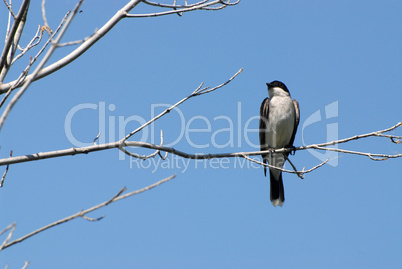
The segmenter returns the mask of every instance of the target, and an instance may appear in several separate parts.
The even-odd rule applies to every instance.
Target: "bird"
[[[294,148],[293,144],[299,122],[300,114],[299,105],[297,101],[292,99],[289,90],[283,82],[276,80],[266,84],[268,88],[268,97],[263,100],[260,109],[259,134],[261,151],[272,149],[285,148]],[[270,180],[270,198],[271,202],[274,207],[278,206],[282,207],[285,199],[284,194],[284,189],[282,177],[282,171],[273,168],[269,168]],[[290,152],[285,153],[269,153],[262,154],[263,162],[276,167],[282,168]],[[264,174],[266,177],[266,166],[264,166]]]

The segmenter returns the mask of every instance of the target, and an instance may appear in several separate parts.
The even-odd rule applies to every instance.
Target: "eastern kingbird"
[[[274,81],[270,83],[265,83],[268,87],[268,93],[269,97],[265,98],[261,105],[260,112],[259,134],[261,151],[270,149],[287,148],[293,147],[295,136],[299,122],[299,116],[300,114],[298,102],[291,99],[290,93],[285,84],[279,81]],[[282,171],[273,168],[269,168],[270,176],[270,199],[273,206],[282,206],[284,199],[284,190],[282,178]],[[276,167],[282,168],[289,153],[269,153],[261,155],[264,162]],[[264,166],[264,173],[266,177],[266,166]]]

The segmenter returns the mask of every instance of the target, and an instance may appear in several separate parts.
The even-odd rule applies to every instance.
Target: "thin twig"
[[[162,156],[160,152],[160,150],[156,150],[154,153],[147,155],[141,155],[127,151],[125,148],[126,147],[119,147],[119,149],[127,155],[132,157],[140,159],[145,160],[149,158],[153,158],[157,155],[159,155],[164,161],[167,157],[167,151],[165,157]],[[163,146],[163,133],[161,129],[161,141],[160,146]]]
[[[7,29],[6,28],[5,42],[7,42],[8,37],[10,33],[11,22],[11,18],[12,16],[15,21],[15,15],[13,15],[9,12],[8,14]],[[12,4],[11,1],[13,0],[10,0],[10,8],[11,6],[12,8]]]
[[[2,73],[3,69],[6,64],[8,54],[12,45],[13,44],[15,35],[18,29],[20,24],[24,17],[27,11],[28,5],[29,7],[30,0],[24,0],[21,5],[20,9],[15,19],[10,31],[5,45],[0,58],[0,73]]]
[[[162,160],[165,160],[167,158],[168,154],[168,152],[165,153],[165,156],[162,156],[161,152],[160,154],[160,150],[156,151],[158,152],[158,154]],[[161,141],[160,145],[163,146],[164,141],[163,136],[163,132],[161,129],[160,133],[160,137]]]
[[[15,56],[10,65],[14,64],[17,60],[21,58],[27,52],[31,49],[36,46],[40,43],[42,39],[41,27],[39,24],[38,29],[34,37],[28,44],[24,49],[20,48],[21,52],[19,55]]]
[[[25,263],[23,267],[22,268],[22,269],[26,269],[30,263],[29,261],[25,261]]]
[[[227,3],[221,0],[221,2],[220,0],[221,6],[215,7],[209,7],[202,9],[205,10],[210,10],[215,11],[220,10],[228,6],[236,5],[241,1],[239,0],[233,3],[230,3],[230,0],[228,0],[228,2]]]
[[[230,79],[223,83],[219,85],[212,88],[207,87],[202,89],[197,90],[192,94],[195,96],[206,94],[210,92],[214,91],[228,84],[229,83],[237,76],[243,71],[243,68],[242,68],[238,70]]]
[[[14,56],[18,48],[18,45],[20,41],[25,24],[28,12],[29,6],[29,2],[27,6],[26,6],[21,18],[18,20],[18,24],[17,28],[15,32],[11,32],[13,33],[13,40],[11,41],[11,45],[8,50],[4,63],[0,72],[0,82],[3,82],[9,71],[12,63],[12,59]],[[16,21],[16,20],[15,19],[13,26],[14,28]],[[6,37],[9,39],[10,37],[11,36]]]
[[[45,28],[49,28],[50,30],[50,28],[47,21],[46,12],[45,4],[46,0],[42,0],[41,9],[42,7],[42,17],[44,22],[44,26]]]
[[[20,75],[16,82],[15,83],[14,87],[10,88],[6,94],[5,94],[0,103],[0,108],[2,107],[10,95],[13,89],[20,83],[21,83],[28,73],[32,65],[32,60],[30,57],[29,63],[25,69]]]
[[[126,187],[123,187],[117,194],[107,201],[106,201],[105,205],[107,205],[111,203],[124,192],[126,191]]]
[[[16,227],[16,223],[12,223],[14,224],[11,224],[4,229],[4,230],[0,232],[0,236],[1,235],[9,230],[10,230],[10,231],[7,237],[0,246],[0,252],[1,250],[6,248],[8,243],[11,238],[14,231]]]
[[[185,0],[185,5],[177,5],[177,0],[174,0],[173,5],[165,4],[161,3],[157,3],[149,1],[143,0],[142,2],[149,5],[164,8],[172,8],[173,10],[177,10],[177,8],[188,8],[200,5],[205,3],[209,1],[210,0],[203,0],[193,4],[188,5],[187,0]],[[183,14],[182,12],[178,12],[177,15],[182,16]]]
[[[26,80],[24,84],[20,90],[13,97],[0,118],[0,131],[5,121],[12,109],[16,103],[21,97],[23,95],[38,73],[46,63],[57,47],[57,45],[66,31],[71,22],[75,15],[78,11],[83,1],[84,0],[80,0],[72,12],[70,16],[67,20],[51,47],[37,67],[30,78]]]
[[[181,14],[181,16],[184,12],[188,12],[196,10],[216,10],[224,8],[230,5],[235,5],[237,4],[241,1],[239,0],[235,3],[229,4],[227,3],[223,4],[223,1],[219,0],[209,2],[207,1],[201,1],[195,4],[196,5],[185,6],[181,6],[182,8],[177,10],[177,6],[172,5],[170,8],[173,8],[173,10],[169,11],[153,13],[143,14],[132,14],[126,13],[125,16],[129,18],[135,18],[154,17],[167,15],[174,14]],[[163,7],[168,7],[167,5],[158,4],[156,3],[151,4],[156,6]],[[209,8],[210,6],[219,4],[223,5],[217,8]],[[142,1],[148,4],[152,2],[146,1]]]
[[[402,140],[402,136],[387,135],[385,134],[375,134],[375,136],[379,137],[383,137],[390,138],[391,142],[396,143],[394,144],[398,144],[402,143],[401,138]]]
[[[328,157],[326,160],[319,164],[315,166],[310,169],[306,170],[304,170],[304,167],[302,171],[298,171],[301,173],[302,173],[302,175],[306,173],[308,173],[322,166],[328,162],[329,161]]]
[[[216,90],[226,85],[230,82],[238,75],[243,71],[243,68],[242,68],[234,74],[229,80],[211,89],[208,87],[201,89],[203,83],[190,95],[184,98],[158,115],[127,135],[121,140],[122,143],[132,136],[136,133],[140,131],[144,128],[160,118],[171,111],[171,110],[193,97],[208,93]]]
[[[15,223],[9,225],[1,231],[0,232],[0,237],[2,235],[9,230],[14,226],[17,224]]]
[[[8,9],[10,13],[13,17],[15,20],[16,18],[16,16],[12,10],[11,0],[10,0],[10,4],[8,4],[6,0],[3,0]]]
[[[20,86],[28,74],[31,67],[36,61],[38,58],[43,52],[47,46],[50,42],[53,39],[67,19],[67,18],[71,11],[68,11],[64,17],[63,18],[58,27],[52,35],[46,42],[32,60],[31,58],[29,62],[29,63],[25,69],[20,75],[19,77],[9,89],[5,96],[3,98],[0,104],[0,108],[4,104],[8,97],[11,93],[12,90]],[[19,55],[13,60],[11,64],[12,64],[17,60],[19,56],[21,56],[27,52],[25,51]],[[34,46],[33,44],[28,50]],[[43,34],[41,31],[41,38]]]
[[[14,85],[12,85],[0,103],[1,108],[11,93],[13,89],[19,87],[27,76],[31,67],[36,61],[38,58],[43,52],[47,46],[50,42],[55,36],[64,24],[66,21],[68,16],[71,12],[72,11],[68,11],[63,18],[59,25],[55,31],[52,35],[46,42],[32,60],[31,57],[29,63],[25,69],[20,75],[16,81],[14,81]],[[33,47],[32,45],[30,48],[28,46],[27,50],[19,55],[13,60],[11,64],[12,64],[17,60],[19,56],[21,56],[26,53],[29,49]],[[41,34],[41,38],[43,34],[43,32],[42,31]]]
[[[91,38],[92,38],[95,33],[91,34],[93,35],[88,36],[83,39],[74,41],[71,41],[63,43],[58,44],[57,46],[60,47],[75,45],[84,43],[87,40]]]
[[[255,160],[251,158],[244,154],[244,155],[240,156],[250,161],[258,164],[263,166],[278,170],[284,172],[296,174],[298,173],[297,171],[293,171],[289,170],[283,168],[268,164]]]
[[[0,182],[0,188],[3,187],[5,179],[9,169],[9,165],[7,165],[4,173],[3,174],[2,178]],[[9,157],[12,157],[13,153],[13,150],[11,150]]]
[[[142,1],[142,2],[149,5],[158,7],[167,8],[188,8],[200,5],[205,3],[209,1],[210,0],[203,0],[193,4],[187,5],[176,5],[176,1],[174,1],[173,5],[166,4],[153,2],[145,0]]]
[[[84,215],[81,216],[81,217],[86,220],[93,222],[99,221],[103,219],[105,216],[104,214],[103,216],[96,218],[91,218]]]
[[[122,11],[129,11],[142,1],[140,0],[132,0],[128,3],[111,18],[100,30],[96,31],[96,34],[72,52],[63,58],[48,66],[42,69],[32,80],[36,80],[44,77],[58,70],[67,65],[76,59],[81,55],[99,40],[121,20],[125,17]],[[0,94],[7,92],[11,88],[15,85],[15,81],[14,81],[0,85]],[[30,74],[27,78],[28,79],[32,77]],[[20,87],[21,85],[17,86]]]
[[[357,155],[366,156],[373,160],[379,161],[386,160],[389,158],[395,158],[402,157],[402,154],[388,155],[390,154],[382,154],[372,153],[360,152],[342,149],[336,148],[320,147],[322,146],[313,145],[312,148],[320,150],[328,151],[332,151],[337,152],[351,154]]]
[[[96,145],[96,142],[99,138],[101,134],[101,133],[100,131],[96,137],[95,137],[93,141],[94,145]]]
[[[36,230],[26,235],[12,241],[8,243],[8,241],[0,247],[0,250],[5,249],[13,245],[21,242],[39,233],[56,226],[61,224],[72,220],[78,218],[83,218],[87,220],[92,219],[84,216],[89,213],[96,210],[115,202],[129,197],[146,191],[156,187],[174,178],[175,178],[176,174],[166,178],[144,188],[128,193],[124,195],[121,195],[125,188],[121,190],[111,199],[85,210],[82,210],[68,217],[59,220]],[[14,228],[15,230],[15,223]],[[11,237],[11,235],[8,236]]]
[[[119,150],[126,154],[126,155],[130,156],[134,158],[139,158],[137,159],[145,160],[149,158],[153,158],[154,157],[158,154],[159,150],[157,150],[153,153],[148,155],[141,155],[134,153],[130,152],[123,147],[119,147]]]
[[[296,173],[299,178],[303,179],[304,177],[303,178],[303,173],[302,173],[298,171],[297,170],[295,166],[290,160],[286,154],[283,154],[284,157],[289,163],[292,167],[293,169]]]
[[[53,73],[67,65],[75,60],[80,56],[87,50],[92,47],[95,43],[108,33],[120,20],[126,18],[126,14],[139,4],[142,0],[131,0],[121,9],[115,13],[115,15],[104,25],[98,30],[95,33],[92,37],[87,40],[72,52],[61,59],[50,65],[42,69],[33,79],[34,81],[40,79]],[[12,81],[0,85],[0,94],[6,93],[10,88],[14,87],[16,81]],[[32,78],[32,75],[28,75],[26,79]],[[16,87],[11,90],[17,89]],[[19,88],[22,85],[18,85]]]

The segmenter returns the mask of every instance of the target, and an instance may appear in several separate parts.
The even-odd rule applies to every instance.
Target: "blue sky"
[[[99,140],[107,142],[138,127],[140,119],[148,120],[154,112],[161,112],[164,104],[173,104],[189,94],[202,82],[207,86],[215,86],[225,81],[242,67],[243,73],[222,89],[187,101],[175,111],[158,120],[154,126],[154,142],[159,144],[159,131],[163,129],[165,144],[178,140],[173,147],[191,153],[254,151],[259,138],[256,132],[244,133],[247,121],[258,115],[261,102],[267,95],[266,82],[281,80],[288,86],[293,98],[300,102],[301,118],[294,146],[306,144],[325,142],[328,136],[343,138],[387,128],[401,121],[402,71],[401,1],[335,1],[261,1],[246,1],[218,12],[199,11],[177,16],[123,20],[108,34],[77,60],[61,70],[33,84],[15,107],[0,134],[1,158],[6,158],[12,149],[15,156],[74,147],[66,134],[65,119],[71,109],[84,106],[96,107],[79,110],[72,119],[71,130],[77,140],[89,144],[99,132],[99,118],[103,119],[106,127]],[[90,214],[90,218],[106,215],[103,220],[94,223],[78,219],[37,235],[0,253],[0,267],[21,268],[25,260],[31,261],[29,268],[362,268],[398,268],[402,262],[402,193],[401,158],[377,163],[365,157],[338,154],[334,166],[326,165],[300,179],[294,175],[284,173],[285,201],[283,208],[274,208],[269,201],[269,179],[264,177],[262,168],[233,159],[218,167],[208,162],[186,162],[188,167],[170,155],[165,165],[120,158],[117,150],[11,165],[4,187],[0,191],[0,230],[17,221],[14,239],[52,222],[109,199],[125,185],[130,192],[177,173],[177,178],[152,190],[114,204]],[[103,25],[126,2],[114,1],[86,1],[63,41],[82,39]],[[347,143],[338,147],[353,150],[390,154],[401,153],[401,147],[379,137]],[[67,10],[75,6],[75,1],[47,2],[48,25],[55,29]],[[39,1],[33,1],[21,44],[28,42],[42,22]],[[298,151],[291,159],[299,169],[315,166],[322,162],[307,151]],[[25,56],[9,74],[6,81],[14,80],[28,60]],[[49,64],[69,53],[74,47],[57,49]],[[5,31],[7,10],[3,6],[0,10],[1,36]],[[152,142],[152,129],[146,134],[131,138]],[[306,119],[319,113],[322,120],[308,126]],[[200,129],[204,132],[191,132],[178,139],[183,130]],[[334,117],[328,117],[324,108],[331,104]],[[248,129],[258,128],[258,120],[250,120]],[[233,132],[215,132],[231,126],[228,119],[232,120]],[[141,5],[134,12],[156,11]],[[337,131],[327,133],[328,125]],[[201,149],[192,144],[208,145]],[[223,148],[217,146],[233,141]],[[140,154],[151,152],[139,149]]]

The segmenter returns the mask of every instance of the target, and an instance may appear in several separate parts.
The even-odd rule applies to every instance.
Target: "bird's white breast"
[[[268,146],[272,148],[281,148],[285,146],[289,143],[293,133],[295,119],[295,115],[294,106],[290,96],[275,96],[270,99],[269,106],[269,112],[266,139]]]

